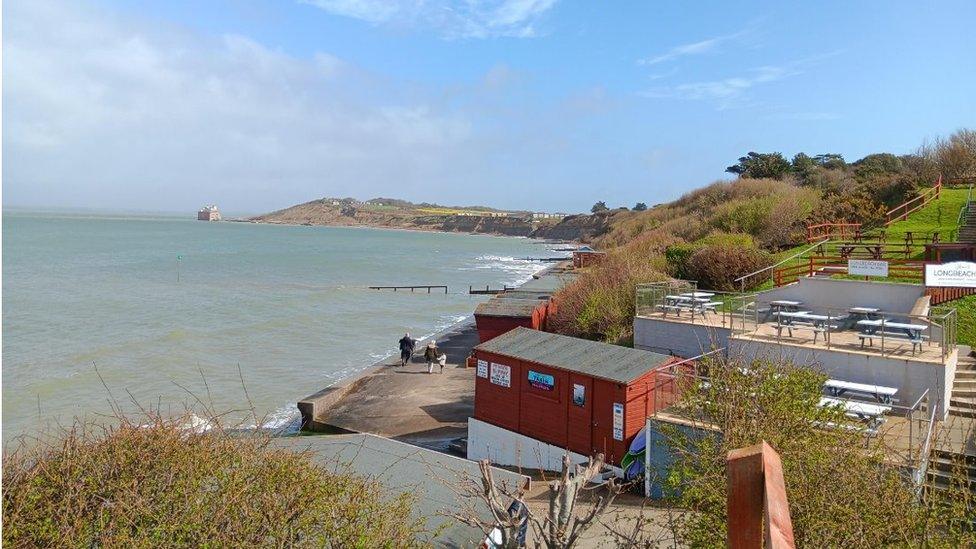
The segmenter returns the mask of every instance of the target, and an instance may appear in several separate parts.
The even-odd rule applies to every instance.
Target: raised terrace
[[[689,358],[722,347],[730,354],[746,358],[763,357],[788,359],[798,365],[812,365],[822,368],[831,376],[847,381],[897,387],[901,401],[915,401],[927,392],[940,414],[946,413],[958,356],[955,343],[957,316],[953,308],[930,306],[921,286],[821,278],[802,278],[793,284],[760,293],[725,293],[698,289],[693,281],[672,281],[638,286],[636,298],[635,347]]]

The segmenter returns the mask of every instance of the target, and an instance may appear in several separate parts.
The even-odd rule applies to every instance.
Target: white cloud
[[[517,37],[531,37],[537,35],[536,24],[555,4],[557,0],[356,0],[302,0],[306,3],[337,15],[358,19],[376,25],[434,30],[446,38],[484,38],[500,36]]]
[[[402,97],[398,86],[362,71],[323,51],[307,59],[294,57],[239,35],[210,38],[83,8],[74,3],[29,2],[7,7],[4,14],[3,115],[3,184],[7,204],[183,210],[216,200],[226,209],[260,211],[326,195],[389,191],[402,196],[419,185],[445,185],[472,158],[472,123],[469,114],[438,103],[436,94]]]
[[[675,46],[663,53],[655,56],[638,60],[638,64],[647,66],[654,65],[674,60],[686,56],[699,55],[714,51],[721,44],[743,36],[748,31],[741,31],[735,33],[717,36],[696,42]]]

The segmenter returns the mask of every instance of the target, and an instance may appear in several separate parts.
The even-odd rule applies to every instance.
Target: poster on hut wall
[[[488,361],[478,359],[477,364],[477,376],[483,378],[488,378]]]
[[[495,363],[491,363],[490,374],[490,383],[504,387],[511,387],[511,370],[510,366]]]
[[[580,384],[573,384],[573,394],[572,401],[574,405],[581,407],[585,406],[585,386]]]
[[[551,391],[554,389],[554,378],[552,375],[544,374],[530,370],[528,372],[528,380],[531,386],[542,390]]]
[[[624,416],[623,418],[624,406],[620,403],[613,403],[613,438],[619,441],[623,441],[623,434]]]

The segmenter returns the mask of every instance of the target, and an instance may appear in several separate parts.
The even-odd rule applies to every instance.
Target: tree
[[[647,206],[646,204],[642,202],[637,202],[633,209],[635,211],[645,211],[647,210]]]
[[[591,213],[595,213],[594,214],[602,212],[609,211],[609,209],[604,201],[599,201],[595,203],[591,209]]]
[[[930,147],[926,147],[927,154],[938,166],[947,183],[962,182],[966,181],[971,182],[976,178],[976,131],[968,129],[961,129],[951,135],[948,139],[940,138]]]
[[[600,517],[605,514],[615,498],[626,489],[627,485],[619,484],[615,478],[611,478],[598,487],[599,493],[597,500],[585,506],[581,497],[588,486],[601,472],[605,466],[604,456],[600,454],[590,457],[584,465],[573,465],[568,454],[563,456],[561,476],[549,483],[548,498],[549,502],[548,513],[543,516],[531,510],[524,502],[525,490],[523,486],[513,488],[499,484],[494,480],[489,462],[485,460],[478,463],[482,476],[480,485],[471,479],[465,479],[456,491],[460,510],[454,514],[454,519],[485,531],[497,530],[503,548],[519,548],[519,531],[531,526],[536,539],[542,540],[545,547],[552,549],[567,549],[577,546],[582,535],[595,524]],[[471,503],[477,501],[490,510],[490,519],[485,520]]]
[[[740,157],[737,164],[726,168],[727,172],[736,174],[742,177],[757,178],[765,178],[782,179],[791,172],[792,167],[790,163],[782,154],[777,152],[771,153],[763,153],[749,152],[746,156]]]
[[[976,495],[965,487],[965,477],[960,476],[960,489],[929,493],[920,501],[914,485],[886,460],[883,438],[867,436],[859,422],[847,417],[842,407],[820,407],[821,391],[826,375],[814,369],[794,367],[791,363],[762,360],[747,362],[732,360],[704,360],[698,373],[707,376],[708,384],[692,379],[683,379],[686,389],[675,409],[699,427],[694,429],[661,426],[665,442],[675,460],[663,482],[671,504],[688,512],[677,515],[673,529],[680,546],[723,546],[726,538],[726,458],[729,451],[766,440],[781,456],[797,546],[850,547],[908,546],[947,547],[971,546],[976,539],[967,525],[976,517]]]

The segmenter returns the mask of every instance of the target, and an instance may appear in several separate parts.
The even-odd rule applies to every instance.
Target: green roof
[[[671,356],[641,350],[519,327],[479,345],[474,349],[523,360],[625,384],[639,377],[648,371],[672,360]]]

